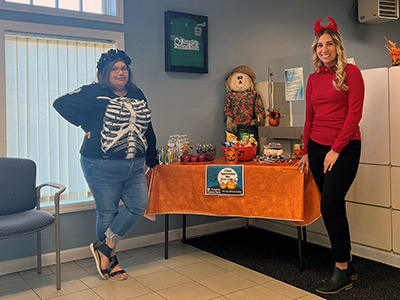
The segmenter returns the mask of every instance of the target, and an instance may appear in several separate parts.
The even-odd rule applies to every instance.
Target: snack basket
[[[238,161],[251,161],[256,156],[257,152],[257,146],[252,146],[250,147],[239,147],[235,148],[239,153]],[[225,158],[225,151],[229,149],[231,149],[231,147],[227,147],[221,146],[223,155],[224,155]]]

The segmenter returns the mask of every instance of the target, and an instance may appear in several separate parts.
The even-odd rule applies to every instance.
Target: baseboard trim
[[[400,255],[393,252],[383,250],[352,242],[352,253],[357,256],[375,261],[395,267],[400,268]],[[295,238],[297,238],[297,231],[296,226],[294,226],[289,223],[287,225],[268,220],[251,219],[250,224],[255,227],[267,230]],[[323,234],[318,233],[307,230],[307,241],[321,246],[329,248],[330,244],[328,236]]]
[[[214,233],[246,226],[247,222],[246,218],[234,218],[225,220],[193,226],[187,227],[186,234],[187,238],[195,237]],[[352,247],[354,255],[396,267],[400,269],[400,255],[379,249],[369,247],[352,242]],[[121,251],[164,243],[164,231],[152,234],[121,240],[118,246],[119,251]],[[249,219],[249,225],[274,232],[291,237],[297,238],[297,232],[296,227],[290,224],[284,224],[262,219]],[[0,276],[12,273],[36,268],[36,256],[35,256],[0,262]],[[61,251],[61,259],[63,263],[91,257],[91,253],[88,246],[76,248]],[[325,247],[330,247],[330,242],[326,235],[310,231],[307,231],[307,241]],[[42,266],[49,266],[55,264],[55,252],[42,254]],[[182,228],[168,231],[169,237],[169,241],[174,241],[182,238]]]
[[[243,218],[233,218],[225,220],[193,226],[187,227],[186,234],[187,238],[210,234],[223,231],[242,227],[246,225],[246,220]],[[155,244],[164,243],[164,232],[160,232],[121,240],[118,246],[118,250],[121,251],[154,245]],[[0,262],[0,276],[21,271],[33,269],[37,267],[36,262],[36,256],[35,256]],[[91,253],[88,246],[61,251],[61,262],[63,263],[91,257]],[[42,254],[42,266],[49,266],[55,264],[55,252]],[[178,240],[182,238],[182,228],[178,229],[168,230],[169,240],[170,241]]]

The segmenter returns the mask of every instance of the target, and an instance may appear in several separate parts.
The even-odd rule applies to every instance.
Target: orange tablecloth
[[[320,217],[320,194],[311,174],[301,174],[293,165],[281,165],[277,166],[261,165],[251,162],[238,162],[244,165],[244,196],[227,196],[205,195],[206,165],[195,164],[191,165],[184,165],[179,162],[168,165],[157,165],[153,170],[149,193],[149,203],[144,216],[151,218],[158,214],[190,214],[258,218],[279,219],[291,221],[297,225],[306,226]],[[225,160],[221,158],[216,158],[213,165],[226,165]]]

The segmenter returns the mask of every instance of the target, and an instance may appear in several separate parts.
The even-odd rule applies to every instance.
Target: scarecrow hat
[[[227,77],[228,78],[234,73],[243,73],[247,75],[252,79],[253,83],[255,82],[256,77],[255,73],[250,67],[245,65],[241,65],[241,66],[236,67],[231,71]]]

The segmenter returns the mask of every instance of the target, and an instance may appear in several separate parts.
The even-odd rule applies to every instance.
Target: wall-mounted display
[[[208,73],[208,17],[204,16],[171,11],[165,11],[165,71],[200,73]]]

